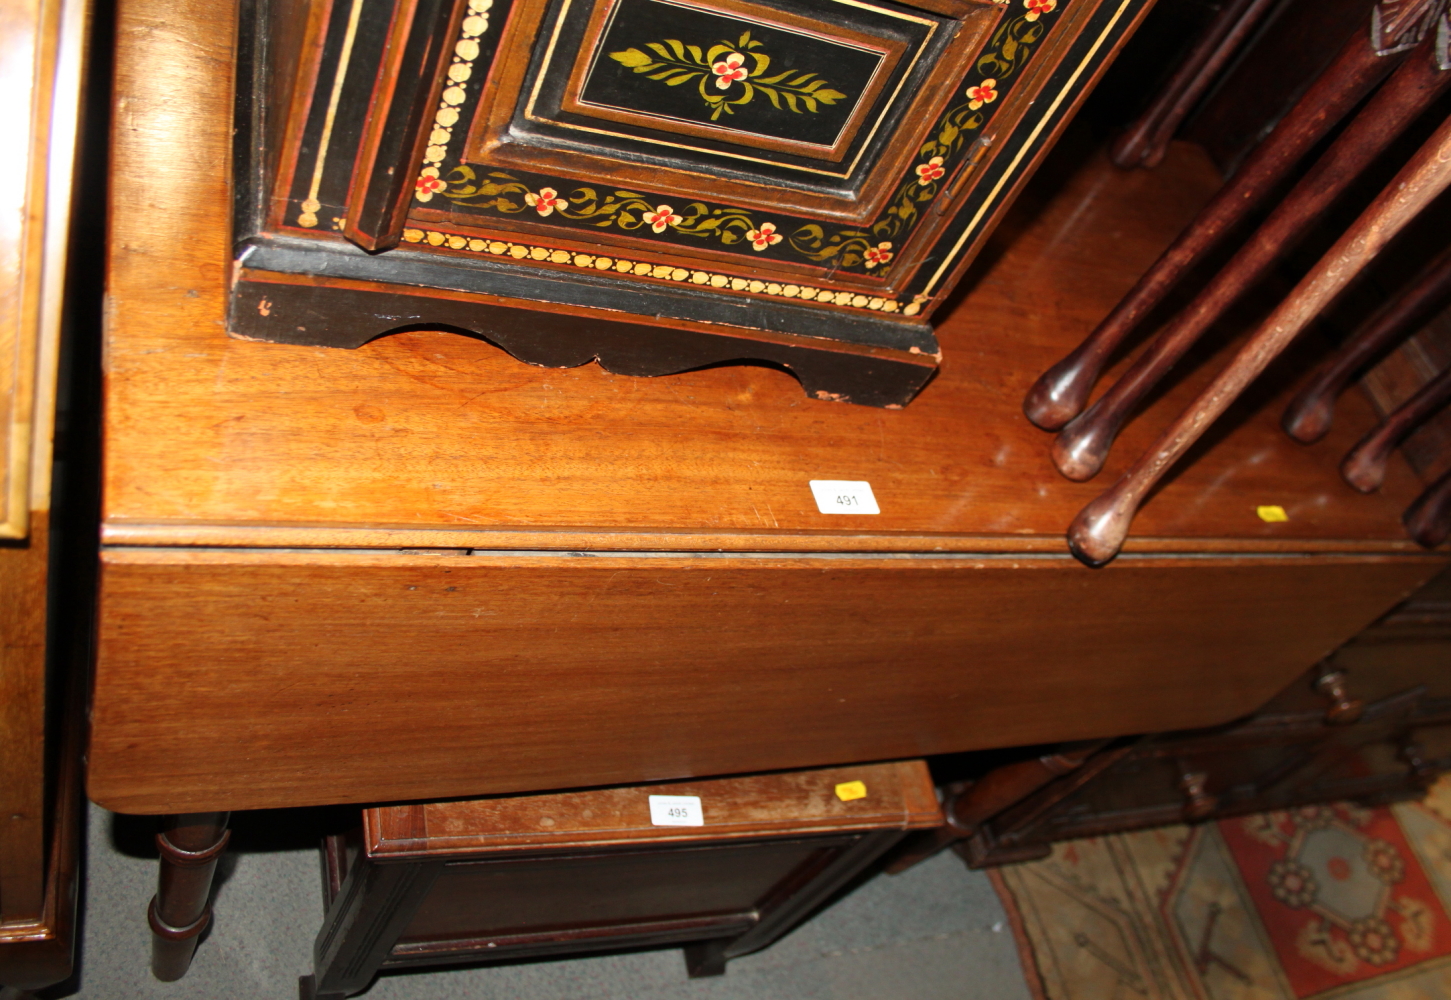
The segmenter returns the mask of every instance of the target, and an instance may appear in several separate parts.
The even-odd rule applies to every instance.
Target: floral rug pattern
[[[1046,1000],[1451,1000],[1451,781],[1449,776],[1435,786],[1425,802],[1370,809],[1342,803],[1237,818],[1195,827],[1180,826],[1064,842],[1044,861],[1002,867],[991,874],[1009,913],[1032,990]]]

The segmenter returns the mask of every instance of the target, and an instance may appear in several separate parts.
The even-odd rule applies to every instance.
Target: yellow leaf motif
[[[628,67],[642,67],[654,61],[645,53],[635,48],[631,48],[621,52],[610,53],[610,58]]]

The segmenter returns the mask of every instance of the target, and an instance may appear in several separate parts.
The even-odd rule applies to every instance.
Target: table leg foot
[[[174,981],[184,976],[189,967],[199,937],[210,922],[211,912],[208,904],[216,865],[228,842],[227,813],[203,813],[171,816],[156,839],[160,854],[159,888],[148,909],[148,920],[153,936],[152,972],[160,981]]]
[[[692,978],[699,978],[724,975],[726,968],[725,948],[730,943],[729,939],[719,939],[688,944],[683,948],[688,975]]]

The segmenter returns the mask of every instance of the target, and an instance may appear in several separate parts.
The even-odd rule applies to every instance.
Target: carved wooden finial
[[[1372,46],[1378,55],[1385,56],[1408,50],[1424,39],[1428,32],[1435,29],[1445,9],[1445,0],[1381,0],[1373,8],[1371,30]]]

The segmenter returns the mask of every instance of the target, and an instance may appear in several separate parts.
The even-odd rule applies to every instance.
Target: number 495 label
[[[649,806],[652,824],[659,826],[703,826],[704,822],[701,798],[694,796],[649,795]]]
[[[813,480],[808,482],[819,510],[822,514],[879,514],[880,510],[869,483],[864,481],[847,481]]]

